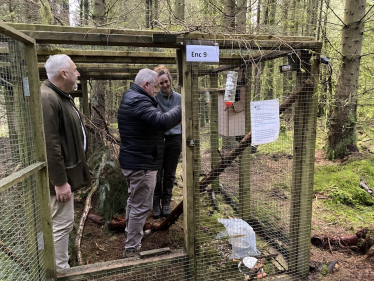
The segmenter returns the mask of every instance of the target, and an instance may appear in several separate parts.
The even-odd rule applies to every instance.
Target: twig
[[[329,236],[327,240],[329,247],[330,253],[332,253],[332,248],[330,243],[330,239]]]
[[[208,192],[211,198],[212,202],[212,203],[214,210],[218,211],[219,210],[216,198],[215,193],[213,189],[209,189]]]
[[[108,251],[104,249],[99,246],[97,242],[95,242],[95,244],[99,250],[106,252]]]
[[[95,106],[92,106],[92,107],[98,115],[102,121],[104,125],[106,132],[111,135],[109,131],[109,129],[106,122],[104,118],[99,111]]]
[[[360,22],[367,16],[374,6],[373,4],[370,8],[365,14],[358,22]]]
[[[329,5],[327,1],[325,0],[325,3],[326,5],[333,13],[340,21],[340,23],[341,21],[343,25],[346,26],[346,24],[344,22],[335,12]]]
[[[13,84],[0,77],[0,81],[5,84],[11,87],[13,87]]]

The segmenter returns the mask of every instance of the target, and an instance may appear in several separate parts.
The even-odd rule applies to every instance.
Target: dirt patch
[[[330,281],[334,280],[345,281],[360,280],[364,281],[373,280],[374,272],[374,264],[366,260],[364,256],[353,252],[348,248],[343,250],[337,251],[325,251],[313,246],[311,248],[311,263],[318,265],[322,263],[327,265],[334,261],[339,262],[333,272],[323,276],[320,271],[312,272],[306,280],[313,280]]]
[[[83,257],[86,264],[115,260],[123,258],[124,247],[126,239],[125,238],[124,232],[105,231],[104,226],[99,225],[87,219],[85,226],[81,247]],[[182,221],[180,218],[176,224],[166,231],[155,232],[142,243],[142,251],[144,251],[168,247],[172,250],[183,249],[183,234]],[[75,213],[79,221],[82,214],[84,206],[84,202],[75,202]],[[147,222],[152,224],[164,220],[164,218],[154,220],[151,212],[148,213]],[[97,197],[93,196],[93,208],[90,213],[96,214]],[[172,210],[176,206],[176,202],[172,200],[171,205]]]

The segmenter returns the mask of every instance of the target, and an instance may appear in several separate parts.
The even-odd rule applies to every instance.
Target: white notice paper
[[[259,101],[251,102],[250,109],[251,107],[251,122],[252,136],[252,140],[251,145],[257,145],[264,144],[276,141],[279,135],[280,122],[279,117],[279,100],[265,100],[263,101]]]

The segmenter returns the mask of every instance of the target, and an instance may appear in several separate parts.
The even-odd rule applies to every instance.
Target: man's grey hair
[[[146,69],[141,69],[136,76],[134,82],[136,84],[139,86],[143,86],[146,82],[154,83],[157,76],[157,73],[151,69],[145,68]]]
[[[47,73],[48,79],[55,78],[59,76],[62,70],[66,70],[70,67],[69,62],[71,59],[68,55],[62,54],[58,54],[56,55],[51,55],[48,59],[44,65]]]

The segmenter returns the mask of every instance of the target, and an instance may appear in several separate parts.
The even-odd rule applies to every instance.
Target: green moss
[[[314,193],[323,195],[329,197],[324,202],[324,207],[327,211],[321,212],[321,217],[327,222],[341,225],[346,227],[353,232],[355,228],[359,228],[365,226],[372,225],[372,218],[374,215],[373,204],[374,206],[374,197],[359,187],[360,177],[366,180],[369,187],[374,187],[374,181],[372,177],[374,173],[374,156],[367,159],[351,160],[344,164],[336,165],[317,166],[315,170],[314,183]]]
[[[374,182],[371,177],[374,173],[374,157],[366,160],[351,161],[346,164],[325,166],[320,166],[316,168],[314,180],[314,193],[327,194],[336,204],[343,204],[351,206],[360,206],[358,205],[370,206],[374,204],[374,199],[365,191],[359,187],[360,177],[364,178],[367,182],[369,186],[374,186]]]
[[[321,274],[325,276],[328,275],[329,271],[328,270],[327,265],[323,265],[321,272]]]
[[[110,123],[109,127],[110,125],[110,128],[117,129],[118,129],[118,123]]]

